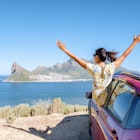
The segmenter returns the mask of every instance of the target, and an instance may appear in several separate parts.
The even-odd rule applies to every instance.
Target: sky
[[[109,51],[115,51],[119,52],[118,57],[127,49],[132,42],[135,34],[137,35],[140,34],[140,28],[139,7],[140,3],[139,0],[71,0],[0,0],[0,75],[7,75],[11,74],[11,67],[14,61],[26,69],[32,71],[38,66],[44,66],[49,67],[54,65],[58,63],[66,62],[70,58],[56,46],[56,42],[58,39],[64,42],[69,50],[77,56],[88,60],[93,59],[93,54],[96,49],[100,47],[104,47]],[[137,44],[133,51],[126,59],[121,65],[126,68],[131,70],[140,71],[140,44]]]

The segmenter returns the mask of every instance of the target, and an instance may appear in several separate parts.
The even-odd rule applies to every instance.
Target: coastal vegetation
[[[76,105],[72,105],[66,104],[63,102],[62,102],[61,98],[54,98],[53,101],[47,100],[39,100],[34,102],[33,105],[24,104],[20,104],[16,106],[12,107],[13,106],[9,106],[1,107],[0,110],[0,118],[2,118],[6,119],[8,123],[13,123],[14,120],[19,117],[26,117],[40,115],[46,115],[54,113],[63,114],[67,114],[80,111],[87,112],[88,110],[87,106]]]

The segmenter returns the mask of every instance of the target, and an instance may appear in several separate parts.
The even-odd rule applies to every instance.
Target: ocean
[[[15,106],[20,104],[23,103],[31,105],[35,102],[41,99],[42,100],[52,100],[55,98],[61,98],[61,100],[67,104],[72,104],[72,105],[76,104],[83,105],[88,105],[88,99],[86,99],[85,94],[87,91],[91,91],[92,87],[92,85],[91,81],[83,81],[63,82],[1,82],[7,77],[3,76],[0,76],[0,107],[9,106]]]

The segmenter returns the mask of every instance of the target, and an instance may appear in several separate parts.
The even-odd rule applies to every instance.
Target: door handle
[[[99,115],[99,111],[97,110],[96,109],[96,114]]]
[[[111,128],[110,131],[113,136],[113,140],[118,140],[118,136],[116,130],[113,128]]]

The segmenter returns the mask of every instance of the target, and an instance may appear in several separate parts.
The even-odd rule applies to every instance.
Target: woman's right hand
[[[64,43],[62,43],[59,39],[57,42],[57,46],[62,50],[64,51],[66,48]]]
[[[140,35],[136,36],[134,36],[134,42],[139,43],[140,41]]]

